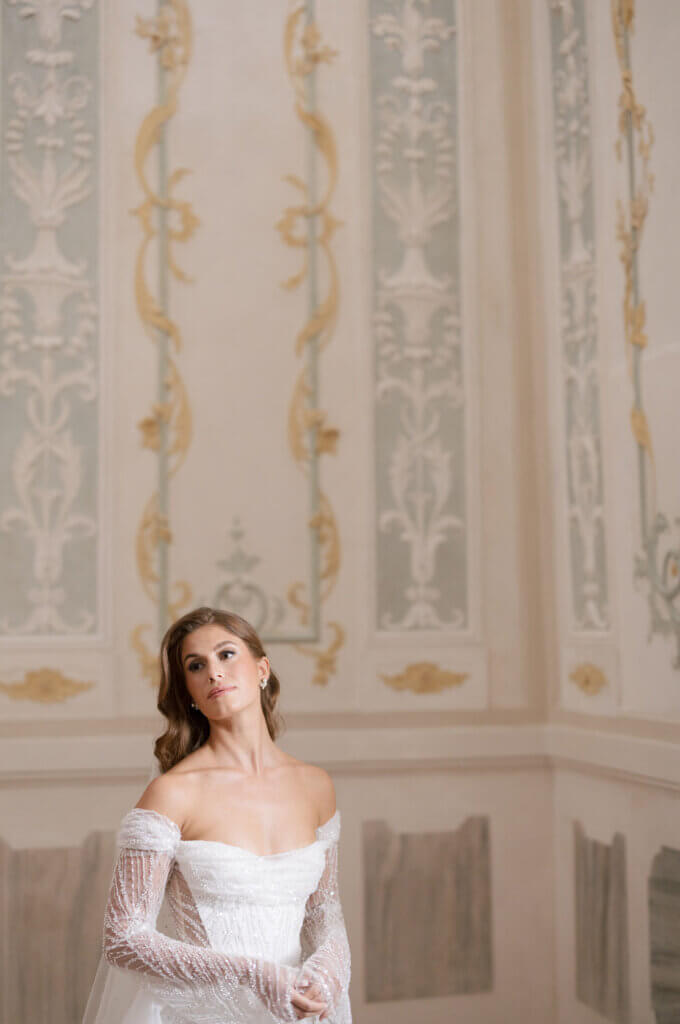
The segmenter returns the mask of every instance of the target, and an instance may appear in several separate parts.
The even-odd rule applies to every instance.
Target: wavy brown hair
[[[187,613],[171,625],[162,640],[160,654],[160,679],[157,706],[168,722],[165,732],[156,739],[154,749],[161,773],[165,773],[190,753],[201,747],[207,741],[210,731],[209,721],[203,714],[191,707],[191,698],[186,685],[181,655],[183,642],[186,636],[205,625],[216,624],[243,641],[255,659],[265,656],[265,650],[256,631],[248,621],[235,613],[203,606]],[[267,684],[261,691],[261,705],[270,738],[276,739],[283,726],[283,720],[276,707],[280,691],[280,683],[274,672],[270,671]]]

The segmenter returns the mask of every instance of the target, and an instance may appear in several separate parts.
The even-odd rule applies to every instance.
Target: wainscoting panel
[[[574,846],[576,918],[576,990],[578,999],[617,1024],[627,1024],[629,1018],[628,942],[625,840],[621,834],[614,835],[610,846],[588,838],[580,822],[574,822]]]
[[[2,841],[0,847],[0,900],[0,914],[6,947],[0,968],[0,988],[6,1021],[35,1024],[80,1024],[100,956],[104,908],[112,874],[115,833],[90,833],[81,846],[69,848],[13,849]]]
[[[469,817],[456,831],[447,833],[395,834],[383,820],[363,822],[363,845],[365,869],[365,973],[366,1001],[374,1002],[492,991],[493,986],[490,850],[490,827],[488,817]]]
[[[651,997],[657,1024],[673,1024],[680,1019],[680,850],[664,846],[653,860],[648,883],[650,950]]]

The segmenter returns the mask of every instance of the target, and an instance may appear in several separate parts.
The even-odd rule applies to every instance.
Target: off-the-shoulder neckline
[[[151,809],[134,807],[132,811],[155,815],[170,825],[177,834],[180,845],[204,845],[219,846],[236,850],[260,860],[271,859],[296,853],[309,849],[325,841],[318,833],[329,827],[334,820],[340,817],[339,807],[328,820],[316,828],[317,838],[311,843],[304,846],[269,854],[261,854],[243,847],[217,840],[206,840],[202,839],[186,840],[181,839],[181,829],[175,821],[162,813]]]

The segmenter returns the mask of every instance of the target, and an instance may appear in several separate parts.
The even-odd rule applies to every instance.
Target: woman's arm
[[[289,1000],[297,972],[292,968],[251,957],[227,955],[207,947],[173,939],[158,931],[155,926],[180,834],[177,824],[158,812],[135,807],[124,819],[118,836],[119,850],[105,913],[103,941],[105,958],[114,966],[138,972],[145,985],[162,1001],[175,1008],[189,1013],[192,1021],[211,1022],[223,1020],[227,1010],[231,1021],[245,1021],[252,1017],[252,1005],[248,1011],[244,992],[249,988],[271,1012],[274,1020],[295,1021],[299,1019]]]
[[[351,971],[351,956],[340,898],[338,879],[338,849],[340,830],[339,816],[330,827],[336,811],[335,791],[331,778],[324,771],[321,792],[321,820],[329,826],[325,837],[328,841],[325,866],[317,888],[308,898],[300,936],[303,963],[296,987],[310,985],[302,991],[317,992],[327,1006],[320,1019],[334,1018],[343,993],[348,994]],[[325,826],[320,826],[323,838]]]
[[[321,998],[329,1005],[322,1018],[333,1016],[343,992],[348,992],[351,973],[351,956],[338,887],[338,843],[335,839],[328,847],[326,855],[326,866],[318,886],[308,899],[301,931],[301,945],[304,961],[298,978],[297,987],[307,981],[318,986],[321,992]]]

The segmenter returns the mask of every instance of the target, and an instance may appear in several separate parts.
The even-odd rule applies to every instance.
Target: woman
[[[156,740],[155,755],[161,770],[123,820],[118,835],[118,854],[105,915],[103,956],[109,966],[103,988],[98,973],[83,1024],[266,1024],[312,1018],[333,1024],[352,1024],[349,999],[350,953],[339,896],[336,861],[341,820],[330,775],[283,752],[274,743],[280,725],[275,710],[280,686],[254,629],[238,615],[203,607],[186,614],[170,627],[162,642],[158,707],[168,720],[166,732]],[[166,895],[176,938],[157,930],[156,919]]]

